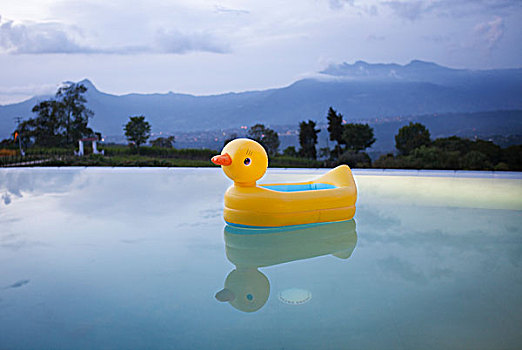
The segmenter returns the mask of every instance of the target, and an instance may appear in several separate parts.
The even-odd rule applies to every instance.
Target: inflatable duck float
[[[312,181],[297,183],[266,184],[260,185],[255,184],[266,172],[268,165],[268,157],[264,148],[254,140],[240,138],[229,142],[223,149],[221,154],[213,157],[211,162],[221,166],[225,174],[235,182],[225,193],[224,220],[230,225],[249,227],[277,227],[331,222],[348,220],[352,219],[355,213],[355,205],[357,197],[357,190],[351,170],[347,165],[341,165]]]

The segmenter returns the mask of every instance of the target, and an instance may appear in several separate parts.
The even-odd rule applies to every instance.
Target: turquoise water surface
[[[303,228],[253,232],[225,225],[222,215],[224,193],[230,182],[219,169],[143,168],[28,168],[0,170],[0,349],[521,349],[522,341],[522,175],[515,173],[385,171],[355,171],[359,194],[355,220]],[[322,174],[325,170],[270,170],[261,183],[306,181]]]

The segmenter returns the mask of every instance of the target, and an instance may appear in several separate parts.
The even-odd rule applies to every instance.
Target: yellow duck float
[[[268,165],[268,157],[264,148],[254,140],[240,138],[229,142],[223,149],[221,154],[213,157],[211,162],[221,166],[225,174],[235,182],[225,193],[224,220],[231,225],[250,227],[275,227],[343,221],[352,219],[355,213],[355,205],[357,197],[357,190],[351,170],[347,165],[341,165],[312,181],[297,183],[269,184],[257,185],[256,183],[266,172]]]

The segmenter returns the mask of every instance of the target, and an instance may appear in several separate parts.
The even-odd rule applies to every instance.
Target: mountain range
[[[314,77],[300,80],[286,87],[265,90],[202,96],[174,93],[112,95],[99,91],[89,79],[81,81],[88,89],[86,96],[89,108],[96,112],[89,126],[105,135],[123,135],[123,126],[131,115],[145,115],[154,132],[172,133],[236,128],[242,125],[249,126],[259,122],[274,127],[280,125],[298,125],[299,121],[311,119],[321,123],[326,121],[327,110],[331,106],[343,115],[346,121],[366,121],[373,125],[404,119],[415,120],[415,116],[425,116],[453,113],[457,119],[460,114],[489,111],[522,109],[522,69],[473,70],[448,68],[433,63],[415,60],[406,65],[390,64],[372,64],[361,61],[352,64],[344,63],[329,66]],[[32,117],[31,109],[39,101],[50,96],[37,96],[20,103],[0,106],[0,138],[8,137],[14,127],[13,118],[20,116],[24,118]],[[499,114],[498,118],[482,119],[474,125],[473,118],[467,118],[468,131],[486,135],[494,133],[495,126],[502,125],[502,130],[515,134],[522,134],[519,114],[508,113],[509,117]]]

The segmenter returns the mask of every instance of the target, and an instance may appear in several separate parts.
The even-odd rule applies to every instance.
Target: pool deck
[[[398,176],[439,177],[472,178],[487,178],[510,179],[522,179],[522,172],[510,171],[479,171],[457,170],[425,170],[403,169],[375,169],[353,168],[352,171],[354,175],[371,176]],[[199,171],[216,171],[220,168],[206,167],[98,167],[91,166],[87,167],[18,167],[0,168],[0,172],[7,172],[15,170],[30,169],[40,171],[54,171],[58,170],[65,171],[82,169],[94,172],[133,172],[139,169],[142,172],[175,171],[190,171],[196,169]],[[269,168],[266,174],[276,174],[284,172],[285,174],[294,173],[304,173],[308,174],[323,173],[329,168]]]

